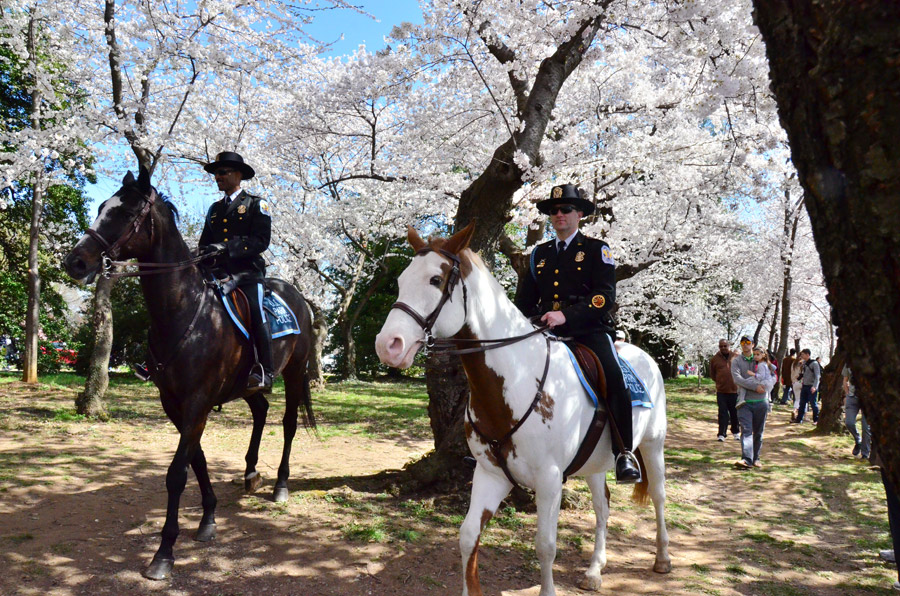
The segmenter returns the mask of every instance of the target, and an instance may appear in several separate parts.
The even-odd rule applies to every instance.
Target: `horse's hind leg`
[[[249,447],[245,457],[246,465],[244,479],[245,492],[252,493],[261,485],[262,479],[256,469],[261,438],[266,420],[269,403],[260,391],[244,397],[251,410],[253,421],[253,425]]]
[[[495,512],[500,503],[506,496],[513,486],[507,479],[486,472],[481,464],[477,464],[474,474],[470,503],[468,512],[460,530],[459,542],[464,576],[462,596],[482,596],[477,567],[477,552],[481,533]]]
[[[648,492],[653,503],[656,517],[657,533],[657,551],[653,571],[660,573],[669,573],[672,567],[668,549],[669,540],[665,520],[665,502],[666,498],[665,481],[665,466],[663,446],[663,441],[659,440],[655,445],[641,445],[640,449],[642,453],[648,476]]]
[[[277,480],[274,489],[273,497],[275,502],[284,502],[288,500],[289,494],[287,482],[290,471],[289,463],[293,440],[297,429],[299,404],[305,393],[308,398],[309,388],[308,376],[304,373],[300,375],[285,374],[285,413],[282,421],[283,425],[284,441],[282,457],[278,470]]]
[[[217,502],[208,473],[207,463],[202,448],[199,444],[191,462],[191,466],[197,478],[201,494],[201,499],[203,510],[203,515],[199,525],[195,540],[201,542],[212,541],[216,535],[215,511]]]

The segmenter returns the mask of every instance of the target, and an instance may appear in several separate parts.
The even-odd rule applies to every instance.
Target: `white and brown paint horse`
[[[486,441],[473,431],[472,420],[482,434],[497,441],[534,410],[501,448],[512,478],[535,491],[538,518],[536,547],[541,569],[541,596],[555,595],[552,573],[564,471],[573,459],[593,417],[594,406],[579,381],[565,347],[539,333],[508,346],[461,355],[471,389],[466,429],[468,445],[477,462],[468,513],[459,533],[464,578],[463,595],[482,595],[477,568],[477,551],[481,532],[513,486]],[[532,333],[533,325],[521,314],[479,257],[467,247],[473,231],[472,225],[449,238],[425,241],[410,227],[407,238],[417,254],[399,278],[398,306],[389,315],[376,339],[376,350],[382,362],[396,368],[408,368],[423,344],[435,338],[452,338],[470,346],[474,340],[506,338]],[[640,450],[645,465],[643,482],[635,486],[634,499],[645,502],[648,493],[655,507],[657,527],[657,549],[654,570],[663,574],[671,570],[664,513],[665,489],[664,441],[666,432],[666,410],[664,386],[660,371],[650,356],[635,346],[619,343],[617,348],[644,382],[651,395],[653,408],[633,408],[634,445]],[[605,473],[614,466],[608,427],[585,465],[575,475],[584,476],[590,488],[596,517],[596,547],[581,587],[596,590],[601,586],[601,572],[607,564],[606,541],[609,504]],[[549,355],[550,363],[539,402],[533,402]]]

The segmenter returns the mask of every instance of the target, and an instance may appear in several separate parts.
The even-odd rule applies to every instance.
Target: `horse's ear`
[[[449,238],[445,247],[450,252],[453,254],[459,254],[460,252],[468,247],[475,230],[475,223],[473,220],[464,228]]]
[[[123,186],[126,185],[131,184],[135,182],[135,179],[131,171],[128,171],[124,177],[122,182]]]
[[[151,188],[150,175],[149,170],[142,165],[140,168],[138,180],[138,187],[145,192],[149,192]]]
[[[408,226],[407,235],[408,242],[412,246],[413,250],[417,253],[426,246],[426,242],[423,240],[412,226]]]

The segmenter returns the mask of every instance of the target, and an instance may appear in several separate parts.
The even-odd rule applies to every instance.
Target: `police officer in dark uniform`
[[[245,163],[241,155],[233,152],[220,152],[213,162],[205,165],[204,169],[214,175],[218,187],[225,195],[209,208],[199,242],[199,252],[211,254],[210,264],[223,270],[232,276],[246,295],[250,306],[252,333],[257,359],[248,380],[248,390],[271,392],[274,371],[271,340],[265,321],[265,315],[262,309],[263,285],[266,269],[262,253],[269,247],[271,231],[271,218],[267,201],[240,189],[241,181],[251,179],[255,174],[254,169]]]
[[[612,419],[621,437],[621,445],[613,433],[613,451],[616,455],[616,478],[619,483],[633,483],[641,481],[641,473],[636,459],[632,453],[631,397],[616,357],[612,338],[613,326],[610,311],[614,304],[616,287],[615,263],[608,245],[603,241],[587,237],[578,230],[579,219],[594,212],[594,205],[581,197],[578,188],[570,183],[552,188],[550,198],[537,203],[538,210],[550,216],[558,239],[537,245],[532,253],[530,272],[525,275],[518,289],[515,304],[528,317],[541,315],[541,321],[551,326],[556,334],[563,337],[571,337],[590,348],[598,357],[603,367],[607,383],[607,401]]]

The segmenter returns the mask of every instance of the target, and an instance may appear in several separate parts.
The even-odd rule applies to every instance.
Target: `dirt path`
[[[212,417],[203,441],[218,503],[218,537],[206,545],[190,540],[200,518],[199,493],[191,476],[184,494],[175,573],[171,581],[151,582],[139,575],[158,545],[166,498],[164,476],[177,438],[160,413],[140,409],[107,425],[67,419],[58,410],[72,404],[73,390],[8,384],[0,385],[0,531],[0,594],[264,594],[331,595],[458,594],[462,585],[456,533],[464,511],[464,499],[402,500],[365,491],[367,475],[397,467],[429,450],[431,442],[418,438],[377,439],[366,434],[323,433],[323,440],[299,432],[294,447],[290,502],[278,505],[268,500],[281,449],[280,414],[273,408],[263,442],[260,468],[269,480],[258,495],[245,496],[239,483],[249,428],[245,408],[237,404]],[[631,506],[626,487],[612,486],[609,557],[602,594],[820,595],[887,594],[897,571],[877,560],[877,549],[889,547],[883,491],[877,473],[850,455],[848,437],[822,438],[810,436],[810,427],[787,425],[787,411],[776,409],[767,428],[762,471],[738,472],[729,466],[738,456],[738,442],[715,442],[714,395],[669,391],[668,516],[674,570],[669,576],[652,573],[655,533],[652,510]],[[537,595],[539,578],[533,546],[534,516],[506,509],[487,529],[480,556],[481,579],[486,594]],[[583,482],[568,483],[583,505],[562,513],[555,574],[559,596],[586,593],[575,587],[588,562],[593,544],[592,517]]]

